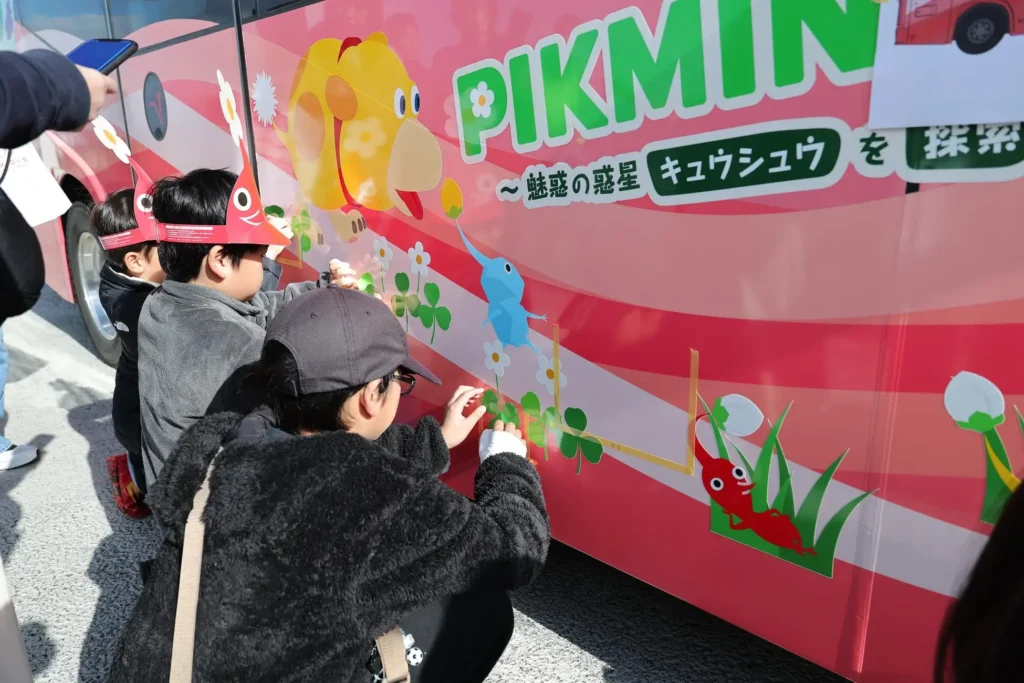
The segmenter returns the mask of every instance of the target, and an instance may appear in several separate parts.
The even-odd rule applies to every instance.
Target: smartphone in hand
[[[73,50],[67,55],[68,59],[77,65],[93,69],[105,75],[109,75],[137,51],[139,46],[135,41],[124,39],[92,39],[84,42]]]

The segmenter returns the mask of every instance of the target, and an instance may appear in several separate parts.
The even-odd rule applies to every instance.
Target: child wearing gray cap
[[[295,681],[361,683],[398,679],[383,673],[375,638],[400,626],[412,682],[478,683],[485,679],[510,640],[514,620],[507,592],[530,583],[542,569],[550,541],[550,526],[539,479],[519,430],[499,422],[482,434],[474,500],[463,497],[437,478],[449,465],[449,449],[463,443],[485,412],[481,406],[463,415],[483,390],[459,386],[448,405],[442,424],[426,416],[414,427],[393,424],[401,398],[412,390],[418,377],[439,384],[437,377],[411,357],[404,329],[386,305],[360,292],[329,287],[295,298],[269,325],[261,359],[249,377],[248,386],[268,393],[270,404],[246,416],[223,414],[206,418],[185,433],[150,495],[150,506],[169,532],[116,655],[111,682],[166,681],[170,667],[184,529],[195,495],[208,475],[208,497],[192,667],[195,681]]]

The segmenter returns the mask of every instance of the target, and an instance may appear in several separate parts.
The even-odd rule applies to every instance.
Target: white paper
[[[31,227],[35,227],[64,215],[72,205],[70,201],[42,160],[32,143],[10,151],[11,159],[6,178],[0,186]],[[0,151],[0,170],[7,157],[6,151]]]
[[[1024,122],[1024,37],[1021,33],[1021,16],[1011,23],[1011,33],[1003,36],[996,46],[981,54],[967,54],[959,48],[952,37],[957,21],[978,2],[940,2],[936,0],[890,0],[881,6],[870,106],[869,127],[873,129]],[[906,13],[910,22],[941,18],[949,23],[948,43],[928,44],[937,34],[920,29],[918,44],[896,44],[897,26],[900,12]],[[933,8],[937,16],[920,18],[915,16]],[[990,8],[1000,3],[986,3]]]

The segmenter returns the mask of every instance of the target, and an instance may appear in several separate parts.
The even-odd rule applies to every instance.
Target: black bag
[[[0,324],[8,318],[22,314],[31,309],[38,300],[45,282],[45,268],[41,248],[35,232],[27,223],[3,190],[0,190]]]

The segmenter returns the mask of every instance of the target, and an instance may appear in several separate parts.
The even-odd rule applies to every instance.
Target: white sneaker
[[[16,445],[5,451],[0,453],[0,470],[8,470],[20,467],[30,463],[36,459],[38,455],[38,451],[37,447],[30,444],[25,445]]]

